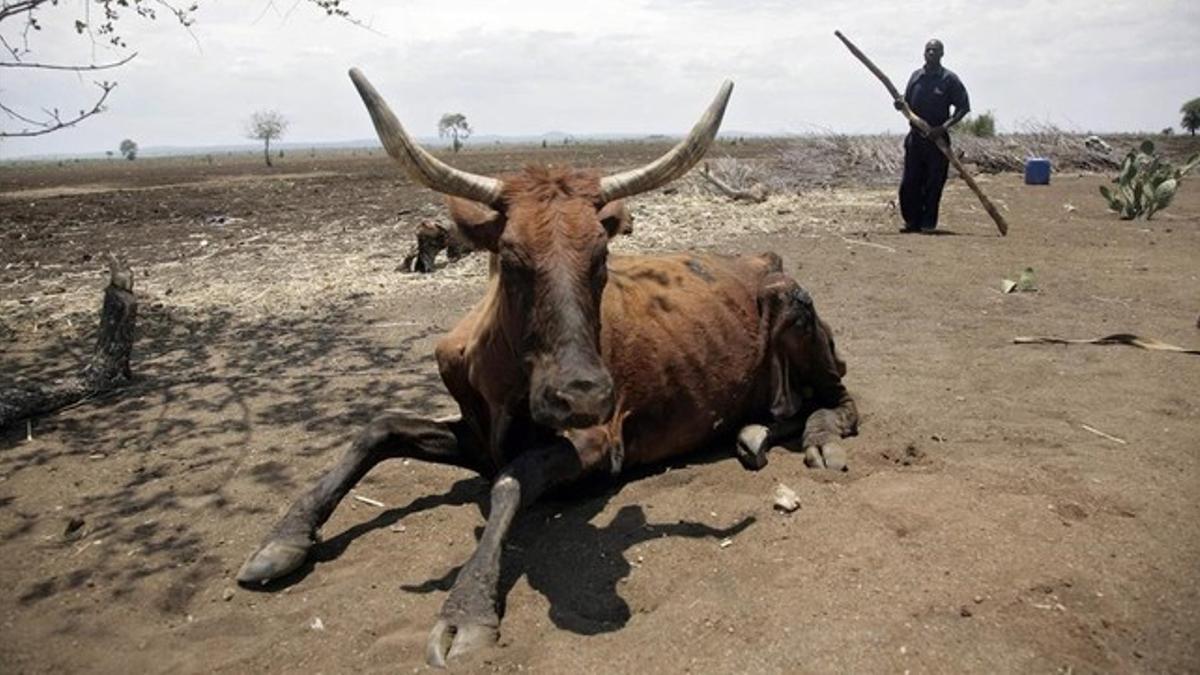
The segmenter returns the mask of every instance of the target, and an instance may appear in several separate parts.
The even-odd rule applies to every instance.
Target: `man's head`
[[[926,44],[924,48],[924,59],[927,67],[936,68],[940,66],[942,57],[944,53],[944,48],[942,42],[937,39],[931,39]]]

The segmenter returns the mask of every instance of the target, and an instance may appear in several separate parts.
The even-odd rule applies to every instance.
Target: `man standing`
[[[931,131],[928,137],[913,127],[905,139],[905,157],[903,175],[899,191],[899,197],[905,232],[933,232],[937,227],[939,203],[948,171],[948,160],[935,144],[936,139],[943,138],[949,143],[948,129],[961,120],[969,111],[968,93],[956,74],[940,65],[944,50],[941,40],[931,39],[924,47],[925,65],[913,73],[906,87],[904,99],[912,111],[930,125]]]

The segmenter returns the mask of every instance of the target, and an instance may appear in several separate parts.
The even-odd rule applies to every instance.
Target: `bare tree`
[[[281,138],[288,126],[289,122],[282,114],[275,110],[263,110],[253,113],[247,124],[247,137],[264,141],[264,156],[267,166],[272,166],[270,154],[270,140]]]
[[[463,143],[471,134],[472,130],[463,114],[459,113],[445,113],[441,118],[438,124],[438,132],[439,136],[444,138],[448,136],[452,139],[452,148],[455,153],[459,151]]]
[[[33,69],[41,72],[64,71],[79,73],[116,69],[128,63],[138,55],[135,51],[106,62],[74,63],[55,63],[32,60],[33,51],[29,39],[42,29],[38,12],[45,6],[65,5],[67,0],[0,0],[0,69]],[[128,45],[118,30],[121,21],[131,12],[147,20],[157,20],[161,13],[174,19],[186,30],[194,24],[199,2],[192,0],[185,6],[178,6],[174,0],[76,0],[80,11],[73,25],[77,33],[90,39],[93,44],[106,43],[119,50],[128,50]],[[40,111],[19,110],[0,99],[0,112],[16,129],[0,128],[0,138],[39,136],[72,126],[105,110],[105,103],[116,86],[115,82],[100,80],[93,83],[101,90],[90,107],[80,108],[74,113],[63,111],[53,105],[41,107]],[[366,27],[341,7],[342,0],[304,0],[327,14]]]

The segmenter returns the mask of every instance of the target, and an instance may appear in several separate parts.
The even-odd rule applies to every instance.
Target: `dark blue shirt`
[[[943,67],[930,73],[923,66],[913,73],[906,88],[904,98],[914,113],[933,126],[941,125],[950,118],[950,105],[965,112],[970,110],[968,93],[956,74]]]

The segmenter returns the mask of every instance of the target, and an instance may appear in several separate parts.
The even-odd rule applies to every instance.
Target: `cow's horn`
[[[469,173],[447,165],[422,148],[411,139],[385,101],[357,68],[352,68],[348,73],[368,110],[377,132],[388,154],[404,166],[415,180],[438,192],[472,200],[493,206],[501,202],[502,182],[494,178]]]
[[[636,169],[602,178],[600,184],[600,195],[603,203],[652,190],[681,176],[700,160],[713,140],[720,126],[725,109],[733,87],[732,81],[726,80],[714,100],[686,138],[657,160]]]

